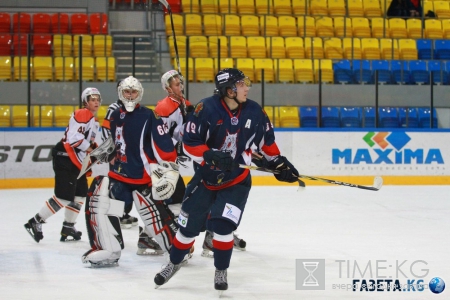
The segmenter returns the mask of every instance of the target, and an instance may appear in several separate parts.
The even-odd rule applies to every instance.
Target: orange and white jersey
[[[183,114],[180,107],[180,100],[168,96],[158,102],[155,108],[155,112],[162,118],[167,127],[172,138],[177,142],[181,142],[183,134],[184,122]],[[184,100],[186,105],[190,105],[190,102],[188,100]]]

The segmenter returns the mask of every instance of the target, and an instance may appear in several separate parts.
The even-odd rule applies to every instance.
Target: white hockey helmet
[[[167,88],[171,87],[170,86],[170,80],[175,77],[178,76],[183,85],[184,80],[183,76],[179,74],[179,72],[175,70],[170,70],[162,75],[161,79],[162,89],[168,92]]]
[[[131,113],[135,108],[137,104],[141,101],[144,93],[144,89],[140,81],[132,76],[130,76],[119,82],[118,88],[118,96],[124,105],[126,110]],[[132,92],[124,96],[124,91],[128,91],[127,90]],[[137,94],[133,100],[133,92]]]
[[[88,97],[90,96],[97,95],[99,98],[100,103],[102,100],[101,95],[97,88],[92,87],[88,87],[82,92],[81,99],[84,105],[86,105],[89,99]]]

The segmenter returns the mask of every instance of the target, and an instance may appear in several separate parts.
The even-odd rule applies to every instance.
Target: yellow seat
[[[236,61],[236,68],[240,70],[252,81],[256,80],[255,79],[254,64],[253,59],[249,58],[237,58]]]
[[[10,106],[8,105],[0,105],[0,127],[10,127],[11,125],[11,113]]]
[[[411,60],[417,60],[418,58],[418,54],[416,40],[412,39],[400,39],[399,42],[400,59]]]
[[[426,20],[425,21],[425,34],[426,38],[433,39],[441,39],[443,38],[443,34],[442,25],[441,21],[437,19],[428,19]]]
[[[278,23],[279,35],[283,37],[292,36],[297,36],[297,27],[295,18],[292,16],[282,16],[278,17]]]
[[[276,75],[277,78],[279,82],[289,82],[293,83],[294,82],[294,78],[293,65],[292,59],[276,59],[278,60],[274,60],[274,67]]]
[[[270,121],[271,122],[273,127],[280,127],[280,122],[279,109],[276,105],[276,107],[270,106],[264,106],[263,108]]]
[[[310,3],[310,9],[311,15],[320,16],[324,16],[328,15],[328,1],[326,0],[311,0]]]
[[[92,56],[92,48],[93,44],[92,37],[93,36],[85,34],[87,35],[74,35],[73,38],[73,48],[74,56],[79,56],[79,50],[80,36],[82,39],[82,55],[83,57],[87,57]]]
[[[314,37],[316,32],[315,24],[315,20],[313,17],[307,16],[299,16],[297,18],[298,36],[303,37]]]
[[[279,108],[280,122],[280,127],[287,128],[293,128],[300,127],[299,112],[298,107],[296,106],[280,106]]]
[[[378,17],[382,16],[382,12],[380,4],[380,0],[363,0],[364,15],[369,18],[374,17]],[[383,1],[385,0],[381,0]]]
[[[182,9],[184,13],[198,13],[200,12],[199,7],[200,7],[199,2],[199,0],[183,0],[182,2],[181,0]]]
[[[202,29],[202,20],[201,15],[197,14],[189,13],[190,14],[185,14],[185,32],[187,36],[192,35],[201,35],[203,34]]]
[[[267,37],[266,39],[267,53],[267,57],[276,58],[286,58],[285,42],[283,37]]]
[[[212,14],[208,14],[203,16],[204,32],[204,34],[208,36],[215,35],[222,35],[222,18],[220,15]]]
[[[211,57],[218,57],[219,43],[220,40],[220,57],[228,57],[228,40],[226,36],[210,36],[208,40],[209,52]]]
[[[406,38],[408,37],[408,33],[405,20],[400,18],[393,18],[389,20],[390,37],[395,38]]]
[[[55,75],[55,80],[58,81],[73,81],[74,71],[74,61],[73,57],[55,57],[54,59]]]
[[[387,38],[391,36],[390,33],[389,22],[386,18],[377,17],[371,19],[372,37],[377,38]]]
[[[178,52],[179,57],[186,57],[186,43],[187,37],[185,36],[179,36],[177,35],[176,37]],[[172,35],[168,37],[169,52],[170,52],[171,57],[176,57],[175,48],[173,35]]]
[[[242,0],[237,0],[237,10],[238,14],[242,15],[245,14],[249,14],[254,15],[255,13],[255,8],[254,1]]]
[[[273,16],[268,15],[264,15],[262,16],[261,16],[259,21],[260,27],[260,31],[261,35],[266,36],[278,36],[278,18]]]
[[[450,9],[449,2],[447,1],[433,1],[434,11],[439,19],[444,18],[450,18]]]
[[[153,110],[157,107],[154,105],[146,105],[146,107],[152,110]]]
[[[58,35],[58,34],[53,36],[53,54],[56,56],[71,56],[72,52],[72,35],[67,34],[63,35]]]
[[[112,36],[108,35],[104,35],[98,34],[100,35],[94,35],[93,38],[93,53],[94,57],[103,56],[111,56],[112,54]]]
[[[319,37],[334,37],[334,32],[333,19],[329,17],[318,17],[316,20],[315,24],[316,30],[316,36]]]
[[[234,68],[234,62],[233,58],[220,58],[220,60],[218,58],[214,58],[214,74],[217,74],[219,70],[221,70],[227,68]],[[220,65],[219,64],[220,61]]]
[[[380,39],[381,58],[390,60],[392,59],[396,59],[396,60],[400,58],[398,44],[398,40],[394,39],[389,39],[385,38],[387,39]]]
[[[446,39],[450,38],[450,19],[445,19],[441,20],[442,24],[443,32],[444,39]]]
[[[328,12],[329,16],[335,17],[336,16],[344,16],[346,13],[346,8],[345,1],[343,0],[328,0]]]
[[[362,38],[361,41],[362,50],[363,54],[363,59],[380,59],[381,55],[379,43],[378,39],[374,38]]]
[[[344,58],[349,59],[361,59],[362,57],[361,42],[359,38],[344,38],[343,41],[343,46]]]
[[[241,20],[239,16],[235,15],[225,15],[224,18],[224,33],[226,36],[241,35]]]
[[[332,59],[341,59],[343,58],[343,54],[342,41],[340,38],[327,38],[329,39],[324,39],[324,44],[325,58]]]
[[[236,0],[219,0],[219,12],[222,14],[236,14],[237,10],[236,9]]]
[[[266,56],[266,46],[265,39],[266,38],[257,36],[258,37],[248,37],[247,40],[248,57],[255,58],[265,58]]]
[[[290,0],[273,0],[274,13],[277,15],[292,15],[291,2]]]
[[[406,22],[408,34],[408,37],[412,39],[418,39],[423,37],[423,35],[422,20],[420,19],[408,19]]]
[[[352,22],[351,18],[345,17],[335,17],[334,20],[335,37],[352,37],[353,35]]]
[[[27,127],[28,125],[28,106],[26,105],[13,105],[12,108],[12,127]],[[37,123],[35,123],[35,115],[40,113],[39,112],[39,107],[37,106],[33,106],[35,107],[31,107],[30,124],[31,128],[40,125]]]
[[[105,118],[108,110],[108,106],[104,105],[105,106],[100,106],[98,111],[97,112],[97,119],[99,123],[100,127],[101,125],[102,127],[103,121]]]
[[[371,36],[371,30],[369,24],[369,22],[367,18],[359,17],[353,17],[352,20],[353,37],[368,38],[372,37]]]
[[[184,35],[184,20],[183,15],[179,14],[172,14],[172,18],[175,32],[176,36],[179,36]],[[165,26],[166,36],[173,36],[171,19],[169,14],[165,14]]]
[[[93,57],[83,57],[82,60],[82,76],[81,80],[84,81],[94,81],[95,62]],[[75,72],[75,79],[77,82],[80,78],[79,73],[79,57],[75,57],[75,67],[74,65]]]
[[[14,80],[27,80],[28,76],[28,72],[27,63],[28,59],[26,56],[18,57],[20,56],[15,56],[13,60],[14,68]],[[30,66],[32,69],[33,60],[32,62],[32,57],[30,57]]]
[[[274,8],[272,0],[255,0],[255,4],[256,14],[259,15],[265,15],[270,14],[268,15],[273,15],[273,8]]]
[[[306,4],[306,0],[292,0],[292,7],[293,15],[307,15],[308,13],[307,7]],[[309,2],[308,5],[309,7]]]
[[[264,70],[264,81],[267,82],[274,82],[274,71],[273,60],[270,58],[255,58],[254,61],[254,67],[256,82],[262,82],[262,70]]]
[[[191,36],[189,37],[190,55],[192,57],[208,57],[208,44],[207,37],[205,36]]]
[[[364,11],[363,7],[362,0],[347,0],[348,12],[348,16],[351,17],[360,17],[364,16]]]
[[[97,80],[100,81],[115,81],[116,60],[115,57],[98,57],[96,58]]]
[[[299,37],[286,37],[285,40],[286,52],[286,56],[289,58],[304,58],[305,56],[305,52],[303,39]]]
[[[218,0],[201,0],[201,4],[200,7],[202,14],[215,14],[219,12],[219,5]]]
[[[11,57],[7,56],[0,56],[0,80],[3,81],[9,81],[11,80],[12,66],[12,62]]]
[[[242,58],[247,57],[247,39],[243,36],[231,36],[230,39],[230,56],[234,58]]]
[[[40,127],[53,127],[54,123],[53,117],[54,115],[53,110],[53,106],[45,105],[41,106],[40,107]]]
[[[190,57],[187,59],[183,57],[180,57],[179,60],[181,71],[183,75],[189,82],[193,82],[194,80],[194,60],[191,58]],[[173,59],[173,63],[174,69],[178,69],[176,59]],[[187,68],[189,71],[189,73],[187,73]],[[185,65],[189,64],[188,65],[188,66]]]
[[[67,127],[69,120],[72,115],[74,111],[74,106],[72,106],[54,105],[54,126],[57,127]]]
[[[313,64],[311,59],[294,59],[294,66],[295,82],[308,83],[313,83],[314,79]]]
[[[314,62],[314,68],[315,82],[319,82],[321,79],[322,83],[333,83],[334,81],[334,73],[333,69],[332,60],[330,59],[315,59]],[[319,72],[320,69],[320,74]]]
[[[52,57],[37,56],[33,58],[34,72],[34,79],[38,81],[52,81],[53,79],[53,64]]]
[[[199,82],[213,82],[215,73],[214,70],[214,62],[212,58],[196,58],[195,61],[195,67],[196,81]]]
[[[245,36],[259,36],[260,34],[259,19],[257,16],[247,15],[243,15],[245,16],[241,16],[241,27],[242,35]]]
[[[307,37],[304,39],[305,51],[305,57],[308,58],[313,58],[315,59],[324,58],[324,54],[323,43],[322,38],[318,37]]]

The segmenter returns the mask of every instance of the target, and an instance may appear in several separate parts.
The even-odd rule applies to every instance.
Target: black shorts
[[[88,188],[87,180],[85,174],[77,180],[80,171],[77,166],[73,164],[68,156],[54,155],[53,158],[53,169],[55,173],[55,183],[54,192],[56,197],[62,199],[70,201],[74,201],[74,196],[86,197]]]

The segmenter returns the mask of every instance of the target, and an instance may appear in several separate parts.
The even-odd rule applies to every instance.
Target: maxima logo
[[[343,149],[332,148],[332,164],[338,164],[342,163],[347,164],[383,164],[430,164],[435,163],[440,164],[444,163],[440,149],[433,148],[427,149],[420,148],[414,149],[407,148],[407,144],[411,141],[411,137],[404,132],[369,132],[362,138],[369,148],[361,148],[355,149],[351,148]]]

